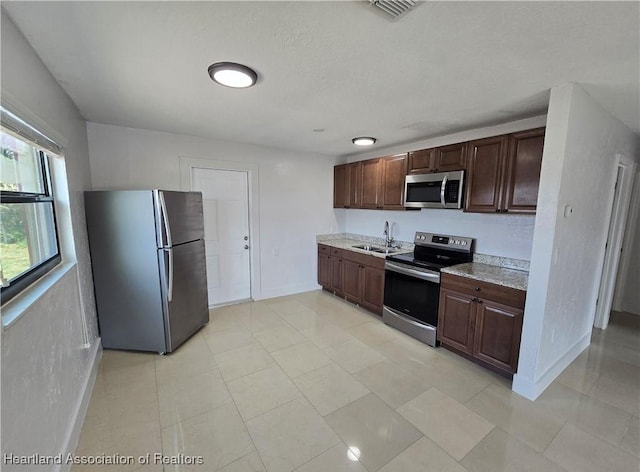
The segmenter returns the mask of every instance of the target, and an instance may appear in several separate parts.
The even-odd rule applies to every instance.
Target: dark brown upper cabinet
[[[334,171],[334,208],[350,208],[403,210],[405,175],[466,170],[465,183],[465,202],[464,211],[483,213],[535,213],[537,200],[544,141],[545,127],[515,133],[444,146],[335,166]]]
[[[535,213],[536,211],[544,142],[545,128],[515,133],[510,136],[509,151],[506,164],[504,193],[502,211],[513,213]]]
[[[485,213],[492,212],[500,212],[502,203],[502,183],[508,144],[508,136],[499,136],[469,142],[467,163],[466,186],[465,211]]]
[[[407,174],[417,174],[437,172],[445,172],[465,169],[466,159],[466,143],[458,143],[456,144],[411,152],[409,153]]]
[[[382,185],[382,196],[379,209],[396,210],[404,210],[404,197],[405,177],[407,173],[407,154],[401,154],[387,157],[381,159],[382,171],[381,179]]]
[[[356,162],[354,163],[348,164],[348,168],[349,192],[348,191],[349,199],[348,208],[359,208],[361,203],[361,196],[362,174],[362,162]]]
[[[349,180],[348,176],[349,168],[349,164],[339,165],[334,167],[334,200],[333,204],[334,208],[348,208],[349,204]]]
[[[407,171],[407,153],[392,156],[377,158],[334,167],[334,208],[356,208],[371,209],[404,210],[403,204],[404,198],[404,182]]]
[[[522,213],[534,214],[536,210],[544,141],[544,127],[508,135],[468,142],[465,211],[469,212]]]
[[[466,155],[467,143],[459,143],[451,145],[436,148],[434,154],[434,163],[436,172],[444,172],[460,170],[464,170],[466,166]]]
[[[334,167],[334,208],[360,208],[361,184],[362,179],[360,162],[350,164],[338,165]]]
[[[361,198],[360,208],[371,209],[377,209],[381,206],[382,194],[382,158],[377,158],[364,161],[361,162],[362,173]]]
[[[418,174],[434,172],[435,167],[433,160],[434,149],[425,149],[417,151],[410,152],[408,156],[408,174]]]

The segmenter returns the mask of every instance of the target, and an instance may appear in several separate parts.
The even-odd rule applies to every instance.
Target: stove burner
[[[417,232],[414,241],[415,246],[413,254],[404,254],[387,256],[387,260],[398,262],[413,266],[419,269],[429,270],[439,272],[444,267],[472,261],[473,257],[473,239],[463,237],[439,235]]]

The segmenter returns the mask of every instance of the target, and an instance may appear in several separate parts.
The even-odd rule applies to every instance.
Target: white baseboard
[[[84,387],[77,403],[75,414],[75,418],[67,436],[66,445],[64,451],[61,451],[63,455],[63,463],[57,467],[56,472],[69,472],[72,464],[65,464],[64,458],[74,453],[78,443],[82,427],[88,408],[97,375],[99,365],[102,354],[102,347],[100,338],[98,338],[93,348],[91,365],[89,367]]]
[[[561,357],[536,380],[529,379],[517,374],[513,376],[512,390],[522,396],[533,401],[561,374],[563,370],[571,364],[590,344],[591,332],[589,332],[581,338]]]

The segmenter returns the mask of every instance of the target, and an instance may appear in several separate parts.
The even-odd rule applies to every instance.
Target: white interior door
[[[248,187],[248,172],[242,171],[192,168],[192,189],[203,193],[205,247],[207,263],[208,294],[209,306],[221,305],[251,298],[250,273],[250,249]]]

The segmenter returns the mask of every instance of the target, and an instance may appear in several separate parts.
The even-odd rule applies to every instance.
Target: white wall
[[[3,329],[1,346],[2,410],[2,452],[17,454],[54,454],[67,452],[68,445],[73,451],[83,413],[84,392],[90,377],[99,345],[90,265],[84,218],[83,191],[90,188],[90,174],[85,123],[72,102],[48,71],[25,39],[2,9],[1,18],[1,87],[3,105],[46,133],[64,147],[64,164],[57,162],[53,172],[67,172],[56,176],[57,183],[68,181],[68,193],[56,204],[64,258],[67,267],[78,264],[57,277],[51,277],[55,282],[43,296],[30,305],[14,323]],[[85,347],[83,319],[86,315],[89,348]],[[2,470],[16,470],[16,466],[5,465]],[[24,301],[26,297],[18,297],[11,304]]]
[[[181,185],[179,157],[225,161],[257,163],[259,168],[259,216],[260,234],[252,237],[259,237],[260,286],[251,288],[254,299],[268,298],[317,288],[317,255],[315,235],[344,231],[344,221],[332,210],[334,157],[315,154],[306,154],[218,140],[93,123],[87,123],[89,142],[92,181],[95,189],[160,188],[179,190]]]
[[[505,215],[465,213],[461,210],[448,210],[426,209],[403,212],[396,211],[354,210],[338,210],[345,214],[346,232],[382,237],[383,224],[386,219],[392,225],[392,233],[395,239],[412,242],[416,231],[423,231],[476,238],[475,251],[479,253],[526,260],[530,259],[535,215]],[[391,147],[387,147],[348,157],[348,163],[371,158],[462,142],[546,126],[546,116],[538,116],[499,125],[472,130]]]
[[[384,221],[389,221],[394,239],[412,242],[416,231],[421,231],[476,238],[475,252],[479,253],[519,259],[530,260],[535,215],[503,215],[468,213],[457,210],[424,209],[416,211],[339,210],[346,213],[346,232],[382,237]]]
[[[625,232],[625,238],[623,244],[623,252],[621,256],[620,265],[616,283],[616,296],[614,300],[614,309],[640,315],[640,225],[640,172],[637,172],[635,178],[634,189],[630,206],[627,225]]]
[[[628,128],[609,114],[578,85],[566,84],[552,89],[548,117],[537,212],[532,249],[529,282],[518,373],[514,378],[513,390],[529,398],[536,398],[562,370],[589,344],[599,286],[619,155],[635,158],[637,138]],[[565,217],[565,209],[568,205],[574,210]]]

